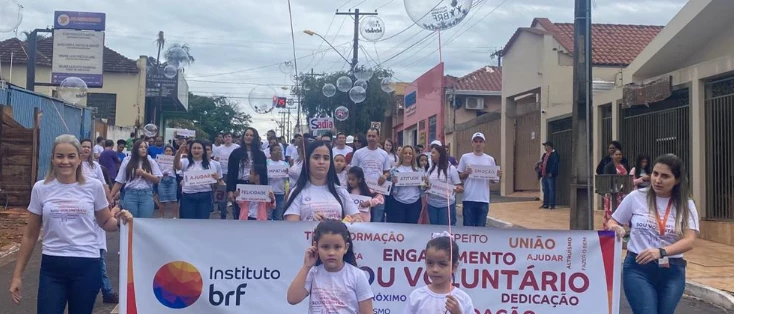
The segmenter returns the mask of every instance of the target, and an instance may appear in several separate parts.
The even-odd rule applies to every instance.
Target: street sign
[[[90,87],[102,88],[103,84],[103,57],[105,37],[105,13],[62,11],[55,11],[53,38],[53,52],[51,76],[51,83],[59,85],[68,77],[77,77],[81,79]]]

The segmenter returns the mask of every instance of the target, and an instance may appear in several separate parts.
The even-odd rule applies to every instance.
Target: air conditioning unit
[[[465,109],[470,110],[483,110],[484,108],[484,99],[481,97],[467,97],[465,101]]]

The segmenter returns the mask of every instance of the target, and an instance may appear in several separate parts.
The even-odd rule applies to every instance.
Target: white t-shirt
[[[95,211],[106,209],[108,205],[103,184],[95,179],[86,177],[84,184],[75,183],[69,184],[62,184],[55,179],[47,183],[42,180],[37,182],[33,187],[28,209],[32,214],[42,215],[43,227],[43,254],[54,256],[100,258],[100,237],[94,230],[96,221],[95,216]]]
[[[348,153],[353,152],[353,148],[347,145],[345,145],[343,149],[339,149],[337,146],[333,146],[332,152],[332,156],[333,158],[339,154],[344,156],[345,157]]]
[[[105,178],[100,165],[96,162],[92,162],[93,168],[89,166],[88,161],[82,161],[82,165],[81,168],[83,172],[84,177],[89,178],[95,179],[104,185],[107,185]],[[107,251],[106,244],[106,234],[104,230],[98,224],[95,218],[94,225],[94,230],[97,234],[100,248]]]
[[[341,172],[336,174],[342,187],[348,189],[348,170],[345,169]]]
[[[390,195],[399,202],[403,204],[412,204],[419,200],[421,196],[422,190],[417,186],[394,186],[393,184],[392,190]],[[418,168],[414,169],[408,166],[400,165],[392,170],[392,175],[396,172],[412,172],[423,171]]]
[[[290,178],[268,178],[268,182],[272,187],[272,192],[276,195],[284,195],[285,191],[285,184]],[[286,161],[275,161],[270,159],[266,162],[268,166],[279,166],[283,165],[290,166]],[[288,171],[289,173],[289,168]]]
[[[303,161],[298,161],[296,160],[294,164],[288,170],[290,189],[294,189],[302,171],[303,167]]]
[[[485,179],[475,179],[467,178],[464,183],[463,201],[468,201],[490,203],[490,195],[489,180]],[[479,156],[474,153],[465,153],[460,159],[458,165],[458,171],[463,172],[467,171],[467,167],[471,165],[488,166],[496,166],[495,160],[489,155],[485,154],[485,153]]]
[[[357,166],[363,169],[364,177],[371,180],[376,179],[384,174],[384,171],[388,171],[391,167],[391,164],[387,152],[380,148],[372,150],[367,147],[355,150],[350,164],[352,166]]]
[[[439,168],[435,168],[432,172],[428,174],[428,180],[430,184],[434,181],[440,181],[452,185],[462,184],[459,175],[459,173],[455,166],[449,165],[446,171],[447,173],[447,177]],[[448,198],[432,194],[428,194],[427,201],[430,206],[444,208],[453,205],[456,201],[454,191]]]
[[[348,263],[344,263],[344,268],[337,272],[330,272],[325,269],[323,265],[319,265],[312,268],[307,276],[305,284],[305,289],[310,293],[309,298],[309,313],[361,314],[359,311],[359,302],[365,301],[374,297],[368,278],[364,271]]]
[[[625,197],[612,216],[613,219],[621,224],[630,224],[631,228],[630,237],[627,246],[628,251],[638,254],[649,248],[659,248],[663,247],[661,241],[665,241],[666,246],[674,243],[682,238],[675,231],[676,208],[677,204],[672,204],[670,213],[666,223],[665,237],[661,236],[659,228],[658,220],[662,220],[668,204],[669,198],[656,197],[656,201],[658,217],[654,217],[650,214],[647,202],[647,189],[641,189],[632,192]],[[688,219],[688,228],[699,232],[699,218],[695,204],[691,199],[688,203],[689,209],[689,217],[685,215],[684,219]],[[683,254],[669,255],[669,257],[676,258],[682,257]]]
[[[131,158],[125,158],[120,167],[118,173],[116,177],[116,182],[123,184],[125,189],[152,189],[153,184],[140,176],[135,175],[131,182],[126,183],[126,169],[129,162]],[[148,156],[146,156],[151,166],[151,174],[159,178],[163,176],[163,175],[156,161]],[[139,167],[144,163],[140,160]]]
[[[297,150],[295,146],[291,144],[290,144],[286,146],[284,154],[285,157],[289,157],[293,159],[293,160],[297,159]]]
[[[98,144],[96,146],[95,144],[92,150],[92,153],[95,155],[100,155],[103,151],[104,153],[104,147]]]
[[[425,286],[412,291],[404,307],[403,314],[423,314],[446,313],[446,298],[447,294],[439,294],[431,291],[428,286]],[[475,314],[474,306],[471,297],[459,288],[454,288],[450,293],[457,301],[461,309],[463,314]]]
[[[359,214],[359,210],[345,188],[338,186],[336,187],[339,197],[344,205],[343,211],[341,205],[330,192],[326,185],[320,186],[313,185],[309,182],[288,207],[284,216],[293,215],[299,215],[301,221],[312,221],[315,213],[321,214],[328,219],[332,219],[343,220],[342,211],[347,215]]]
[[[240,147],[238,144],[234,144],[232,143],[229,147],[224,144],[214,148],[213,150],[213,154],[219,161],[223,174],[228,174],[228,161],[231,154],[234,150]]]
[[[208,184],[204,185],[196,185],[192,186],[186,185],[184,179],[181,183],[182,187],[182,194],[189,194],[205,192],[212,192],[212,186]],[[202,165],[202,161],[195,161],[194,159],[194,164],[189,167],[190,164],[188,158],[180,160],[182,168],[183,173],[190,171],[194,171],[205,170]],[[222,174],[219,169],[214,163],[210,162],[210,169],[215,170],[218,176],[222,178]]]

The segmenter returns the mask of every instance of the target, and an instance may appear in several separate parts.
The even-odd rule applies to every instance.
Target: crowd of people
[[[312,301],[321,297],[311,286],[346,284],[348,313],[372,313],[372,294],[363,274],[356,271],[353,245],[344,221],[448,225],[456,225],[456,194],[461,194],[463,226],[485,226],[490,198],[489,185],[499,181],[501,171],[490,177],[473,176],[474,170],[496,167],[495,159],[485,153],[486,137],[479,132],[472,135],[470,152],[455,160],[441,141],[433,141],[427,152],[419,145],[396,146],[390,139],[380,141],[379,129],[369,129],[365,135],[296,134],[289,145],[269,131],[265,143],[255,128],[247,128],[242,134],[220,133],[213,142],[201,139],[176,137],[165,142],[163,138],[146,136],[116,142],[98,138],[95,145],[87,138],[80,141],[70,134],[55,138],[48,175],[34,185],[28,209],[30,213],[9,292],[15,303],[21,302],[22,276],[42,230],[43,250],[37,300],[39,313],[62,313],[67,306],[72,313],[90,313],[100,290],[105,303],[119,302],[107,276],[104,256],[107,249],[105,232],[115,232],[135,217],[152,218],[157,207],[160,218],[207,219],[218,210],[221,219],[228,219],[229,208],[233,219],[249,220],[320,221],[302,268],[287,292],[287,302],[297,304],[311,294]],[[674,313],[685,285],[685,262],[681,254],[690,250],[699,230],[696,206],[689,196],[686,172],[680,158],[667,153],[650,164],[648,156],[639,156],[633,169],[628,167],[618,143],[612,143],[608,161],[602,160],[602,172],[633,176],[638,190],[622,196],[615,213],[609,213],[605,227],[621,237],[626,234],[625,226],[630,227],[630,240],[623,270],[625,292],[636,313]],[[449,234],[432,239],[427,245],[425,262],[433,283],[411,293],[404,313],[417,313],[430,307],[455,313],[473,313],[471,298],[449,284],[458,262],[459,249]],[[543,181],[555,181],[552,143],[546,142],[546,153],[536,169]],[[243,197],[239,191],[257,186],[268,188],[269,200],[255,200]],[[544,207],[554,207],[554,201],[549,199]]]

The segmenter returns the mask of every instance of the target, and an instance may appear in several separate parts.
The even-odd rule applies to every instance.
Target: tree
[[[323,95],[322,88],[327,83],[336,84],[336,80],[342,76],[347,75],[354,80],[353,76],[345,72],[337,72],[317,78],[309,75],[301,75],[301,86],[294,88],[294,92],[301,95],[302,109],[308,117],[327,116],[333,116],[336,108],[340,106],[344,106],[349,109],[349,118],[344,121],[335,121],[336,130],[348,134],[365,133],[370,126],[370,121],[383,121],[385,111],[394,107],[396,101],[393,94],[384,92],[381,88],[381,78],[392,76],[392,71],[388,69],[377,68],[368,83],[365,100],[357,105],[349,98],[349,94],[337,90],[333,97],[328,98]]]
[[[160,58],[161,52],[163,49],[166,43],[163,31],[159,31],[157,35],[157,39],[154,41],[157,46],[157,56],[155,60],[150,60],[156,65],[157,69],[158,70],[160,74]]]
[[[189,107],[187,112],[173,115],[175,116],[169,119],[169,125],[174,125],[174,127],[181,127],[197,131],[197,137],[209,139],[213,138],[218,134],[226,131],[236,133],[242,133],[251,123],[251,116],[241,111],[237,102],[221,96],[211,97],[201,96],[189,93]]]

